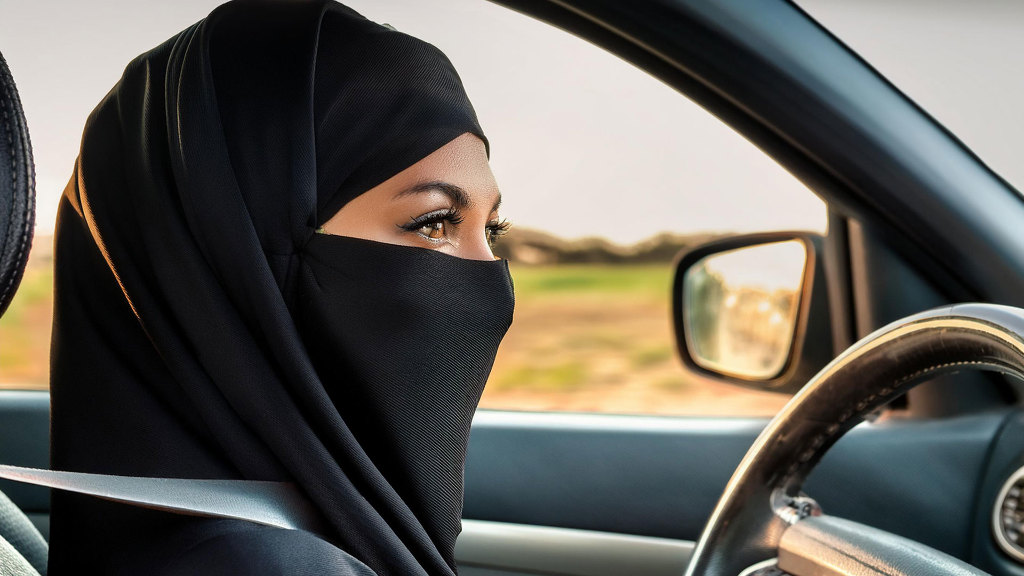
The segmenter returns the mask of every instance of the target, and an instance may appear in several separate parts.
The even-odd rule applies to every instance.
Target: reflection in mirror
[[[692,358],[700,367],[734,377],[752,380],[768,380],[779,375],[789,359],[796,326],[797,312],[807,258],[807,250],[801,241],[789,240],[741,248],[710,255],[698,261],[686,271],[683,286],[683,307],[685,338]]]

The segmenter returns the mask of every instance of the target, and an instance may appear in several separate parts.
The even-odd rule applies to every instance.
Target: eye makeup
[[[508,232],[512,225],[512,224],[507,218],[490,222],[486,226],[488,243],[492,246],[503,236]]]
[[[404,231],[417,234],[427,241],[434,243],[439,243],[448,239],[465,219],[457,207],[452,206],[445,209],[435,210],[413,218],[407,223],[398,227]],[[484,229],[489,245],[493,245],[500,237],[506,234],[512,224],[506,219],[489,221]]]
[[[448,227],[455,228],[464,221],[463,217],[457,208],[451,207],[445,209],[432,211],[413,218],[406,224],[399,227],[408,232],[415,233],[432,243],[439,243],[447,239],[450,231]]]

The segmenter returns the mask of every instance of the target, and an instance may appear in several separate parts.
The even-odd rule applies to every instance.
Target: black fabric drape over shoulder
[[[325,516],[326,538],[242,522],[179,516],[57,492],[53,494],[50,574],[452,574],[462,492],[461,469],[471,415],[497,345],[512,315],[506,262],[466,262],[427,250],[317,234],[315,230],[345,203],[466,132],[484,138],[457,74],[443,54],[429,44],[368,21],[344,6],[325,1],[234,1],[134,61],[87,121],[75,173],[60,204],[55,242],[55,313],[52,355],[52,466],[56,469],[139,476],[276,480],[298,484]],[[467,368],[435,369],[443,378],[406,391],[406,403],[390,401],[389,388],[415,378],[416,333],[376,329],[375,322],[402,322],[408,314],[389,314],[396,302],[411,311],[422,297],[403,286],[403,273],[430,274],[459,274],[468,284],[440,295],[422,296],[438,314],[452,312],[463,299],[472,304],[467,327],[477,332],[453,341]],[[375,417],[356,422],[357,402],[369,402]]]

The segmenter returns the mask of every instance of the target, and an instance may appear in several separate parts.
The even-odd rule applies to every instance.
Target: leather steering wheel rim
[[[1024,309],[986,304],[960,304],[927,311],[890,324],[859,341],[819,372],[778,414],[755,441],[730,480],[697,545],[686,572],[687,576],[735,576],[753,565],[778,557],[782,570],[788,546],[799,540],[808,541],[805,533],[832,522],[803,519],[821,514],[812,500],[800,494],[802,483],[827,450],[841,437],[871,413],[931,376],[966,369],[986,369],[1024,378]],[[978,570],[930,548],[864,526],[862,531],[904,541],[898,547],[884,546],[871,550],[880,555],[885,549],[898,556],[893,562],[925,568],[932,574],[985,574]],[[810,540],[841,540],[847,536],[833,534],[827,537],[814,536]],[[867,558],[849,558],[849,563],[870,565]],[[841,553],[850,556],[850,546]],[[804,535],[788,537],[787,532]]]
[[[0,54],[0,316],[6,310],[20,282],[29,254],[33,230],[35,205],[34,182],[34,167],[28,131],[21,103],[10,71],[4,58]]]

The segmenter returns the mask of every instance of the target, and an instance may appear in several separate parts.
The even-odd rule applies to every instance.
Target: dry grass
[[[772,415],[788,400],[784,396],[698,380],[683,369],[676,355],[670,312],[671,268],[667,265],[609,266],[585,265],[552,267],[512,266],[518,301],[513,325],[502,344],[481,407],[496,409],[574,411],[678,415]]]
[[[44,389],[48,388],[50,332],[52,321],[52,271],[49,266],[32,263],[26,271],[15,298],[0,321],[0,388]]]

